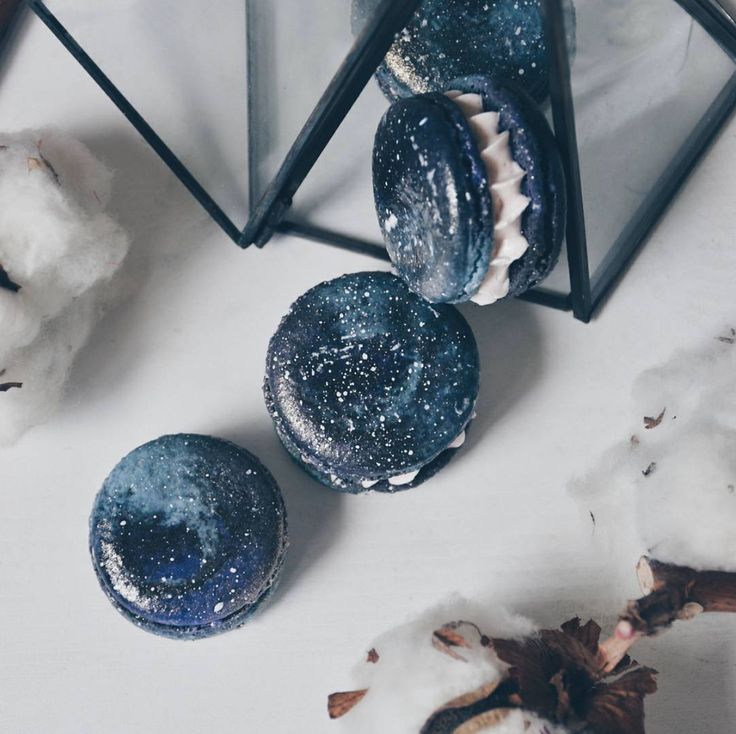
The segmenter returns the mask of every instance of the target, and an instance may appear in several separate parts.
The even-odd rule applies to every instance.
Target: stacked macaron
[[[416,486],[437,472],[464,442],[466,428],[474,415],[479,383],[479,358],[473,335],[460,313],[451,306],[434,306],[410,291],[400,279],[388,273],[363,271],[320,284],[295,301],[269,344],[264,389],[267,405],[282,443],[299,464],[322,483],[342,491],[357,493],[373,490],[391,492]]]

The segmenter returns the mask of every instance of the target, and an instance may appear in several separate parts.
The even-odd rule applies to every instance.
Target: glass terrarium
[[[387,259],[373,204],[371,169],[373,135],[388,103],[371,76],[419,5],[421,0],[382,0],[356,38],[349,0],[219,0],[215,10],[190,0],[138,3],[119,28],[120,47],[100,46],[80,15],[36,0],[9,0],[20,15],[25,5],[57,36],[230,237],[242,247],[266,245],[273,234],[284,232]],[[541,105],[556,133],[566,171],[569,202],[566,243],[559,265],[544,284],[522,298],[569,311],[586,322],[601,304],[736,105],[736,23],[717,0],[574,0],[574,15],[565,9],[566,0],[539,0],[549,55],[549,99]],[[176,18],[185,13],[201,15],[202,38],[188,40],[187,54],[177,50]],[[220,132],[208,126],[207,106],[227,104],[241,124]],[[163,120],[146,116],[147,88],[172,99],[172,114]],[[176,142],[186,135],[202,135],[202,152],[181,161],[176,155]],[[133,47],[145,68],[146,85],[141,84],[141,71],[125,52]],[[235,141],[232,130],[242,130],[242,138]]]

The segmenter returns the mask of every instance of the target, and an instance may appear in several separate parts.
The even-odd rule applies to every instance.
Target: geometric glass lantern
[[[567,39],[572,33],[561,0],[541,0],[550,62],[550,100],[543,106],[559,143],[567,178],[568,210],[566,245],[558,267],[543,285],[522,296],[526,300],[573,312],[576,318],[587,322],[602,303],[736,106],[736,23],[716,0],[577,0],[574,55],[568,53]],[[93,49],[93,39],[75,39],[75,29],[53,14],[41,0],[0,0],[0,55],[8,41],[9,19],[27,6],[52,31],[231,239],[242,247],[264,246],[275,233],[289,233],[387,260],[374,211],[370,171],[373,134],[388,104],[371,78],[396,36],[408,22],[421,0],[383,0],[356,40],[351,33],[349,0],[230,0],[196,11],[208,15],[233,11],[230,26],[242,33],[242,55],[231,53],[234,63],[244,65],[242,96],[247,95],[247,161],[248,205],[237,211],[214,200],[226,198],[213,170],[204,177],[178,158],[159,133],[103,70],[106,49]],[[136,38],[123,37],[120,50],[136,48]]]

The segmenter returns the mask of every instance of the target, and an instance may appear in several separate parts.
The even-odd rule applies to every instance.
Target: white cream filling
[[[452,90],[445,95],[460,107],[468,122],[481,151],[481,158],[486,168],[494,212],[494,246],[488,271],[478,290],[470,300],[481,305],[489,305],[508,295],[510,285],[509,270],[512,263],[520,259],[529,248],[529,243],[522,233],[522,216],[530,203],[530,199],[521,193],[521,184],[527,172],[512,158],[508,131],[499,132],[499,112],[483,112],[482,99],[480,95]]]
[[[416,478],[419,473],[419,470],[410,472],[389,478],[389,484],[393,486],[399,486],[407,484],[411,482]]]
[[[463,446],[465,442],[466,438],[466,432],[464,429],[453,441],[451,444],[449,444],[446,450],[459,448]]]
[[[411,483],[417,476],[422,467],[418,470],[395,476],[388,479],[389,483],[393,486],[400,486]],[[466,437],[466,431],[464,430],[443,450],[455,449],[459,448],[465,443]],[[360,485],[366,489],[370,489],[382,480],[363,480]]]

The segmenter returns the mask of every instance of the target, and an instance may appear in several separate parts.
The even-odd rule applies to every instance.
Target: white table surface
[[[324,697],[347,684],[350,670],[375,634],[455,592],[505,605],[545,624],[558,624],[574,613],[595,615],[610,623],[626,598],[636,593],[633,548],[609,554],[598,547],[587,519],[566,493],[569,478],[589,467],[641,414],[630,398],[632,382],[642,371],[665,361],[676,348],[702,345],[736,319],[735,175],[736,122],[725,131],[600,315],[586,326],[561,313],[520,302],[464,310],[478,338],[484,368],[479,414],[464,452],[440,475],[416,491],[390,496],[343,497],[312,482],[287,459],[271,428],[260,391],[266,342],[293,299],[321,280],[376,264],[358,256],[294,239],[278,239],[261,251],[241,252],[219,231],[43,27],[34,22],[0,81],[0,123],[5,130],[54,124],[76,135],[118,170],[112,208],[135,241],[126,271],[129,295],[106,316],[77,362],[60,413],[0,455],[0,731],[15,734],[101,734],[151,732],[242,734],[246,732],[330,732]],[[135,446],[163,433],[196,431],[236,440],[267,463],[283,488],[290,514],[291,548],[280,590],[265,612],[241,630],[198,643],[176,643],[143,633],[117,615],[98,588],[87,553],[87,518],[96,490],[117,460]],[[736,620],[713,615],[639,647],[638,659],[660,670],[660,691],[647,705],[650,733],[659,734],[731,732],[736,715]],[[238,147],[244,116],[211,103],[209,120],[220,144]],[[202,151],[197,113],[171,123],[172,141],[184,158]],[[163,118],[186,102],[141,86],[149,110]]]

